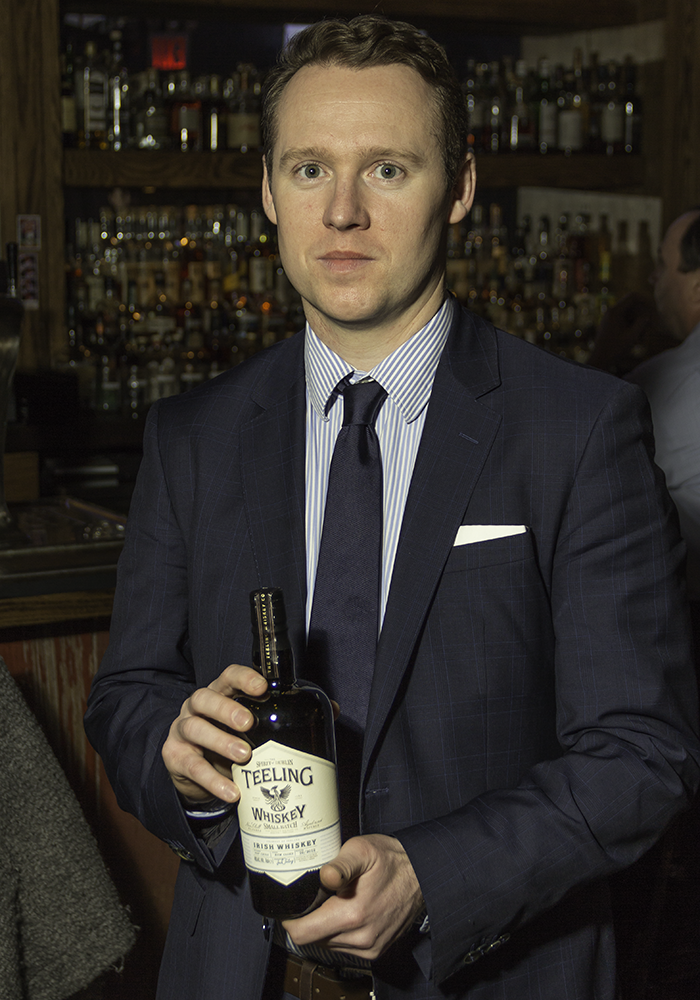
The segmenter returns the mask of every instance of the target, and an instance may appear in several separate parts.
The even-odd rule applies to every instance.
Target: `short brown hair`
[[[261,121],[263,148],[269,173],[272,166],[272,156],[277,134],[277,109],[284,90],[295,73],[308,65],[326,65],[357,69],[396,64],[406,65],[416,70],[435,92],[439,124],[436,137],[442,145],[443,162],[450,187],[455,183],[462,168],[468,148],[468,117],[465,99],[456,76],[442,47],[411,24],[373,15],[361,15],[350,20],[328,19],[313,24],[296,34],[280,54],[276,65],[268,75],[263,91]]]

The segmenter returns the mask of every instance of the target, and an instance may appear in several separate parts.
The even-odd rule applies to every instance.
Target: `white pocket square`
[[[527,532],[527,526],[523,525],[475,525],[468,524],[460,526],[455,538],[454,546],[458,546],[521,534]]]

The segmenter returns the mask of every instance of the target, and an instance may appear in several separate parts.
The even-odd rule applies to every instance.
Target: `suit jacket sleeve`
[[[144,455],[130,509],[124,549],[120,558],[118,583],[108,649],[89,696],[85,724],[87,735],[104,761],[108,776],[120,806],[137,817],[150,832],[167,842],[177,853],[211,871],[225,854],[238,829],[233,813],[226,836],[220,837],[214,852],[206,846],[205,839],[195,834],[160,755],[170,727],[188,696],[205,680],[197,680],[190,651],[188,562],[190,557],[186,534],[179,523],[170,491],[179,487],[178,479],[167,481],[160,452],[172,441],[172,424],[164,431],[159,429],[160,408],[157,403],[149,413],[144,434]]]
[[[440,981],[461,968],[469,950],[482,951],[562,899],[572,887],[629,865],[656,840],[672,817],[686,805],[698,781],[695,684],[691,669],[684,600],[678,582],[682,550],[674,515],[658,471],[650,460],[651,442],[641,394],[621,382],[597,415],[580,450],[572,487],[566,497],[550,566],[541,567],[544,575],[551,575],[550,599],[554,636],[554,683],[557,739],[562,753],[531,767],[516,787],[490,790],[448,814],[396,831],[416,870],[430,918],[434,978]]]

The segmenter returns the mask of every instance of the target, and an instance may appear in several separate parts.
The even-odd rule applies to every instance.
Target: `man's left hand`
[[[408,856],[397,839],[383,835],[368,835],[353,838],[346,842],[335,859],[321,868],[320,875],[323,886],[334,894],[309,915],[284,921],[283,925],[297,946],[316,944],[329,949],[342,951],[369,960],[377,959],[396,940],[409,929],[424,904],[419,884]]]

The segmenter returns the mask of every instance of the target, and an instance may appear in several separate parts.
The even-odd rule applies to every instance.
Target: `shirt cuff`
[[[202,820],[209,820],[222,817],[228,814],[234,807],[235,803],[225,803],[221,800],[214,798],[195,805],[184,805],[186,816],[191,819]]]

